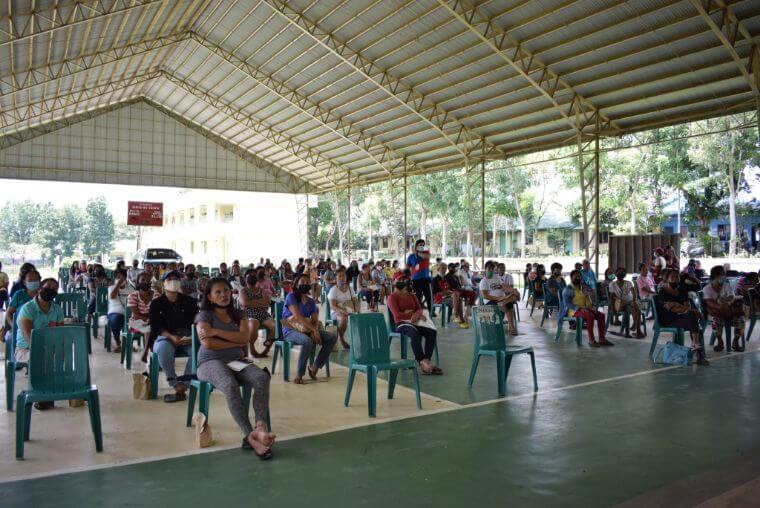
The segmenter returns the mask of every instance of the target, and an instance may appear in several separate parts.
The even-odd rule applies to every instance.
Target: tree
[[[0,241],[4,247],[10,250],[16,250],[20,251],[22,256],[26,256],[38,226],[40,210],[40,205],[29,200],[21,202],[8,202],[0,211]]]
[[[105,197],[101,197],[88,199],[84,214],[84,226],[83,231],[82,246],[84,254],[88,256],[95,256],[110,252],[113,248],[115,233],[113,217],[108,209]]]

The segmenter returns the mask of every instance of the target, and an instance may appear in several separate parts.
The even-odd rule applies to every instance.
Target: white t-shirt
[[[708,284],[702,289],[703,295],[703,299],[706,300],[710,299],[718,301],[721,298],[728,300],[734,294],[728,281],[722,285],[720,292],[718,292],[713,288],[712,283]]]
[[[354,296],[353,292],[348,284],[346,291],[341,291],[338,287],[338,285],[333,286],[330,290],[327,297],[329,301],[335,300],[340,308],[349,312],[353,312],[352,304],[351,303]],[[337,314],[331,306],[331,319],[336,319]]]
[[[501,278],[503,284],[512,287],[514,287],[514,280],[511,274],[505,273]]]
[[[461,286],[465,289],[473,289],[473,284],[469,272],[460,269],[458,273],[460,280]]]
[[[505,296],[505,293],[502,287],[502,279],[498,275],[494,275],[491,279],[484,277],[482,278],[479,284],[479,288],[481,293],[488,290],[489,296],[493,297],[498,298]]]
[[[108,314],[125,314],[125,310],[128,297],[131,291],[126,287],[119,290],[117,298],[111,298],[111,293],[115,287],[115,284],[108,287]]]
[[[631,303],[633,300],[633,284],[629,281],[623,281],[622,288],[617,281],[613,281],[608,285],[609,292],[622,301],[626,303]]]

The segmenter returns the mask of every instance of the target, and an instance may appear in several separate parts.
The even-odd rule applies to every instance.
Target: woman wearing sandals
[[[320,329],[320,323],[318,319],[318,309],[314,300],[308,295],[312,287],[308,275],[303,274],[295,278],[292,291],[286,297],[282,315],[282,327],[284,339],[301,347],[299,356],[297,377],[292,381],[296,384],[303,384],[303,377],[307,370],[307,363],[311,355],[312,350],[317,344],[321,344],[320,350],[316,357],[314,364],[308,367],[308,373],[311,379],[316,380],[318,371],[327,361],[337,338],[335,334]]]
[[[251,355],[256,358],[266,357],[271,347],[274,343],[275,331],[275,325],[274,321],[268,312],[271,299],[271,294],[260,286],[259,282],[263,280],[265,276],[264,269],[262,266],[254,272],[253,270],[246,271],[245,282],[245,286],[241,288],[239,295],[240,305],[245,312],[249,321],[249,328],[251,335],[249,343]],[[255,350],[255,343],[258,337],[259,326],[263,326],[267,332],[267,337],[264,343],[264,350],[260,353]]]
[[[248,362],[245,357],[245,347],[249,339],[249,320],[243,318],[234,307],[231,284],[225,279],[219,277],[209,280],[201,300],[201,309],[195,320],[198,334],[201,344],[198,354],[198,364],[197,375],[199,380],[212,383],[214,387],[225,395],[230,412],[244,435],[242,446],[245,449],[252,449],[260,459],[265,460],[272,458],[272,448],[276,435],[267,431],[266,426],[269,409],[269,388],[271,376],[266,369],[262,369],[251,363],[239,370],[237,368]],[[252,401],[256,424],[252,426],[242,399],[240,385],[250,386],[253,390]],[[236,362],[235,368],[228,364]]]
[[[421,320],[425,320],[420,302],[412,290],[412,282],[408,280],[397,280],[394,285],[394,291],[388,298],[387,305],[393,316],[395,324],[395,331],[402,333],[410,338],[411,346],[422,373],[427,374],[439,375],[444,372],[439,367],[432,365],[431,358],[436,345],[437,333],[435,329],[421,325]],[[421,342],[425,339],[424,350]]]

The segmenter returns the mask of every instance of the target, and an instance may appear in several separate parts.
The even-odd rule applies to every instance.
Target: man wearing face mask
[[[16,337],[16,344],[15,357],[17,362],[29,363],[31,336],[33,330],[64,325],[64,314],[62,308],[53,301],[58,293],[58,281],[52,278],[47,278],[40,283],[40,288],[35,297],[20,308],[18,318],[18,329]],[[50,409],[54,405],[52,401],[34,403],[35,407],[40,410]]]
[[[565,279],[562,275],[562,264],[554,262],[550,267],[550,274],[546,284],[547,284],[547,292],[545,295],[545,304],[549,307],[559,307],[560,300],[562,291],[566,285]]]
[[[513,336],[517,335],[515,313],[514,308],[515,302],[519,300],[520,296],[518,292],[512,287],[506,286],[500,276],[495,272],[496,264],[492,260],[485,263],[485,275],[480,281],[479,286],[482,296],[486,305],[497,305],[507,318],[509,334]]]
[[[580,270],[573,270],[570,275],[571,279],[571,284],[565,287],[562,293],[562,297],[558,321],[566,316],[583,318],[588,333],[589,343],[590,347],[613,346],[614,344],[606,339],[605,334],[605,315],[594,308],[592,299],[588,294],[593,294],[593,290],[587,286],[583,286],[581,274]],[[600,339],[597,343],[594,336],[594,322],[596,321]]]
[[[423,298],[428,309],[430,312],[432,302],[430,301],[431,287],[430,283],[431,279],[429,267],[430,267],[430,252],[426,247],[424,239],[418,239],[415,243],[415,247],[414,252],[409,255],[407,259],[407,267],[411,272],[412,287],[419,301],[422,302]]]
[[[723,336],[724,330],[727,324],[734,329],[733,349],[737,351],[744,351],[743,341],[745,321],[744,317],[743,300],[735,295],[731,285],[727,280],[724,267],[719,265],[713,267],[710,272],[710,283],[703,288],[703,299],[706,304],[709,314],[712,318],[712,328],[716,334],[717,343],[714,347],[714,351],[719,352],[724,350]],[[726,342],[730,341],[730,337],[726,337]]]
[[[185,400],[186,384],[177,379],[174,365],[175,357],[179,352],[191,357],[191,331],[193,322],[198,310],[197,301],[189,296],[182,294],[181,289],[180,274],[176,271],[169,271],[163,275],[163,284],[164,294],[152,301],[150,307],[151,338],[149,340],[149,346],[158,356],[160,366],[166,374],[167,381],[174,390],[173,394],[164,395],[164,401],[169,403]],[[184,374],[189,375],[192,367],[191,362],[187,361]]]
[[[17,319],[17,311],[21,309],[23,305],[36,297],[38,293],[40,285],[40,273],[33,269],[27,269],[24,273],[22,280],[24,289],[15,293],[9,302],[5,317],[6,340],[15,340],[10,335],[12,331],[12,327],[15,319]]]

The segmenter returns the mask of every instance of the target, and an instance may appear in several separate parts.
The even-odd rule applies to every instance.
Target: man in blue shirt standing
[[[431,288],[430,284],[431,278],[429,269],[430,263],[430,252],[426,247],[424,239],[418,239],[415,243],[415,249],[407,258],[406,264],[411,273],[412,287],[421,305],[424,297],[425,304],[430,312],[432,310],[431,293]]]

